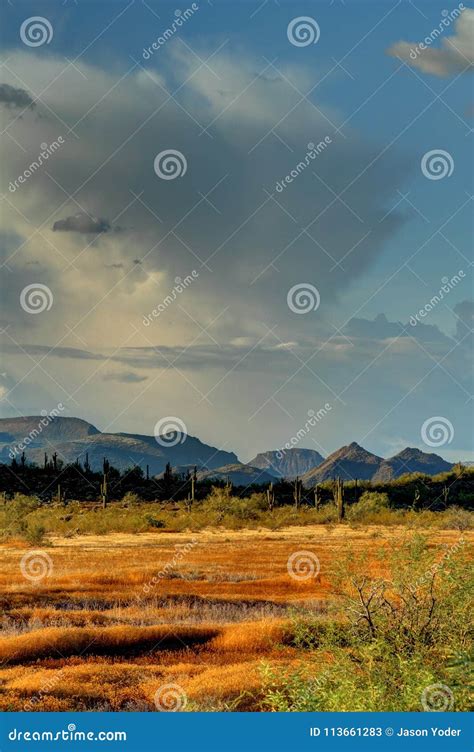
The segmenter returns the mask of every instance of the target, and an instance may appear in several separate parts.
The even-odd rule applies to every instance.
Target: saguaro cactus
[[[298,476],[297,476],[294,482],[293,497],[295,504],[295,509],[298,509],[301,502],[302,488],[302,482],[299,478]]]
[[[107,506],[108,498],[108,477],[109,463],[105,457],[103,463],[103,480],[100,489],[103,509]]]
[[[190,490],[188,494],[187,501],[187,512],[191,512],[193,502],[195,501],[195,496],[197,480],[197,468],[195,467],[192,475],[189,479],[190,483]]]
[[[320,507],[321,501],[320,491],[319,486],[317,483],[314,487],[314,502],[316,511],[318,511]]]
[[[61,486],[58,482],[57,491],[57,501],[59,504],[63,504],[65,502],[65,498],[61,488]]]
[[[421,496],[420,492],[418,488],[416,488],[414,494],[413,504],[413,508],[415,511],[419,510],[420,506],[421,506],[420,501]]]
[[[269,511],[272,512],[274,508],[275,497],[274,490],[273,482],[271,482],[266,492]]]
[[[344,518],[345,514],[344,493],[344,483],[342,479],[336,478],[334,486],[334,500],[337,508],[338,522],[342,522]]]

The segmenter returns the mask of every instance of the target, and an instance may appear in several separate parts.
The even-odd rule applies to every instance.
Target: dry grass
[[[10,543],[0,546],[0,599],[4,615],[0,627],[0,710],[155,710],[154,697],[161,684],[177,683],[187,696],[189,709],[259,709],[262,658],[285,670],[300,663],[304,654],[290,644],[291,629],[289,615],[296,608],[325,617],[334,597],[331,582],[337,563],[349,547],[366,558],[373,572],[383,573],[381,563],[371,559],[376,550],[393,547],[411,535],[405,528],[367,526],[354,529],[319,525],[273,531],[247,530],[191,533],[162,533],[54,538],[50,547],[44,549],[53,563],[51,575],[35,583],[24,578],[19,565],[28,548]],[[301,582],[287,574],[288,557],[298,550],[309,550],[319,556],[321,575]],[[441,553],[459,542],[459,531],[430,531],[430,546]],[[188,545],[185,553],[176,561],[176,554]],[[311,669],[318,674],[320,662]],[[473,533],[463,533],[468,540]]]

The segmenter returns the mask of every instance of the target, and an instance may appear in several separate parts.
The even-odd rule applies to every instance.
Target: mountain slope
[[[309,449],[304,449],[292,448],[284,451],[269,451],[260,453],[247,464],[250,466],[263,469],[277,477],[284,477],[289,479],[300,476],[322,464],[324,459],[319,452]]]
[[[274,476],[262,469],[242,464],[237,463],[198,473],[198,480],[213,479],[226,481],[228,478],[232,484],[236,486],[249,486],[255,484],[268,484],[276,480]]]
[[[393,457],[383,461],[373,477],[373,481],[385,482],[405,474],[418,472],[433,475],[450,470],[454,466],[438,455],[431,453],[425,453],[418,449],[407,447]]]
[[[46,451],[50,456],[55,450],[60,459],[67,463],[73,462],[78,458],[83,464],[87,453],[92,469],[101,468],[104,456],[117,468],[123,470],[137,464],[144,469],[148,463],[151,474],[157,474],[163,471],[168,461],[174,466],[196,465],[201,468],[212,468],[239,461],[234,453],[220,450],[205,444],[195,437],[182,435],[183,442],[172,446],[161,446],[153,436],[121,433],[101,433],[94,426],[77,418],[57,417],[46,427],[38,430],[42,416],[32,416],[27,418],[9,419],[0,419],[0,461],[9,462],[9,450],[30,437],[25,446],[26,460],[41,464]]]
[[[345,480],[352,480],[359,479],[368,480],[372,478],[379,468],[384,459],[369,452],[355,442],[342,447],[327,457],[325,461],[318,467],[306,473],[302,478],[304,486],[310,486],[322,481],[339,477]]]

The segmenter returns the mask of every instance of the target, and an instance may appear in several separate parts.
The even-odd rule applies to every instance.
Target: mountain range
[[[124,433],[103,433],[86,420],[70,417],[54,417],[45,427],[42,416],[0,419],[0,462],[10,463],[12,449],[17,457],[22,453],[18,448],[23,442],[27,459],[41,465],[45,453],[57,452],[59,458],[65,462],[84,461],[87,455],[92,469],[100,469],[104,456],[121,471],[136,464],[144,469],[148,464],[151,475],[157,475],[163,472],[167,463],[182,471],[197,465],[200,479],[209,478],[229,479],[234,485],[266,484],[283,477],[290,479],[299,476],[306,487],[338,476],[346,480],[356,479],[383,482],[397,478],[406,473],[419,472],[432,475],[450,470],[453,465],[434,453],[425,453],[416,448],[406,448],[391,458],[385,459],[366,450],[355,442],[342,447],[325,458],[315,450],[295,448],[280,451],[274,450],[260,453],[248,463],[241,463],[235,453],[221,450],[201,442],[198,438],[184,434],[169,435],[159,442],[154,436]]]

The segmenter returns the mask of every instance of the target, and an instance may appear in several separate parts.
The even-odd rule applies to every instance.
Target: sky
[[[452,460],[472,459],[472,385],[473,89],[474,11],[467,5],[416,1],[229,2],[213,0],[177,5],[149,0],[57,0],[53,2],[5,0],[0,38],[0,234],[2,295],[0,401],[2,417],[40,414],[62,405],[62,414],[84,418],[104,431],[153,434],[156,424],[174,426],[218,448],[236,451],[241,461],[288,444],[328,453],[353,441],[384,457],[412,445]]]

